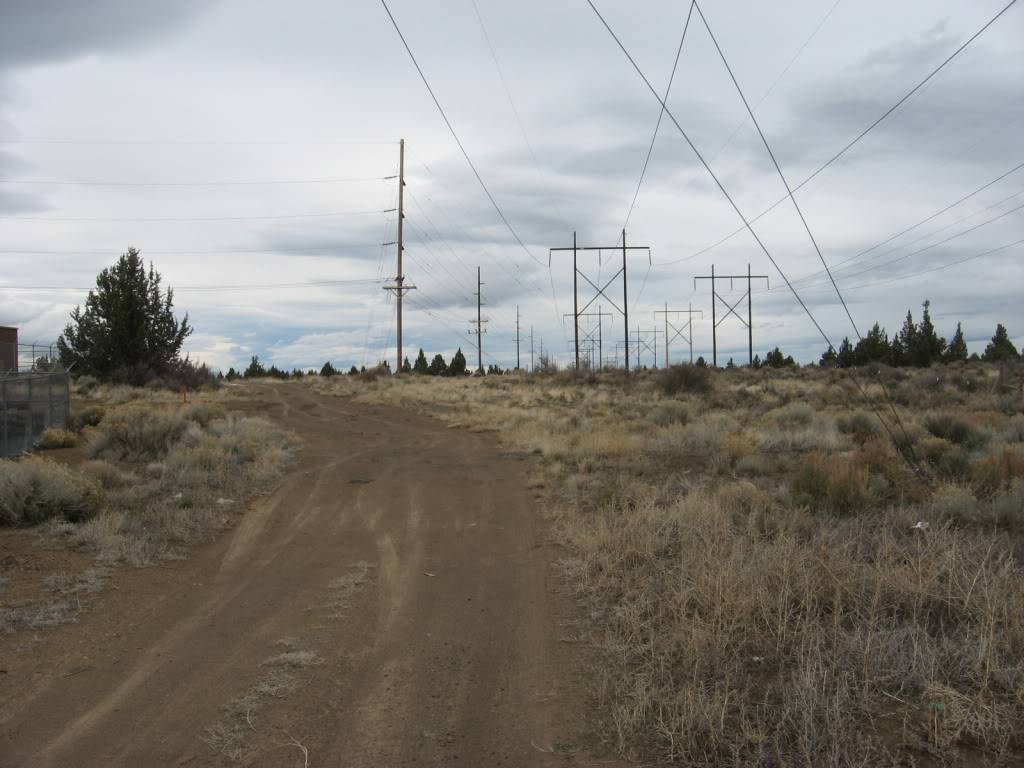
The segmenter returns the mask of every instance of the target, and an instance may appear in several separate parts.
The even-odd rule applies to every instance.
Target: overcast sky
[[[520,307],[524,360],[529,357],[529,331],[563,362],[569,360],[573,306],[571,254],[547,252],[557,246],[617,244],[661,108],[585,1],[497,0],[390,1],[391,9],[481,176],[526,248],[520,246],[495,212],[440,117],[380,2],[225,0],[0,0],[0,325],[20,325],[22,341],[53,341],[102,268],[132,245],[153,261],[196,329],[187,346],[192,357],[222,368],[243,365],[253,353],[282,367],[366,364],[394,356],[394,306],[379,282],[293,285],[312,282],[384,279],[395,275],[395,204],[399,138],[406,139],[406,278],[418,287],[406,301],[405,344],[408,353],[470,351],[477,265],[484,275],[485,363],[515,364],[515,316]],[[1024,4],[1010,9],[947,68],[838,161],[797,192],[797,199],[862,332],[877,319],[893,333],[906,313],[930,298],[939,331],[948,337],[962,319],[971,351],[980,351],[1000,321],[1019,347],[1024,340],[1024,245],[1024,203],[1024,168],[900,237],[890,239],[1024,162]],[[801,182],[888,109],[1005,5],[1007,0],[783,0],[706,0],[705,14],[791,185]],[[695,274],[768,274],[771,290],[756,285],[753,300],[755,353],[778,345],[801,360],[817,359],[826,344],[754,238],[746,230],[708,250],[743,224],[668,118],[664,119],[627,231],[628,244],[651,246],[628,257],[630,329],[651,338],[663,308],[703,310],[694,325],[694,353],[711,356],[711,286]],[[759,214],[786,193],[702,24],[694,13],[667,105],[748,219]],[[752,226],[834,342],[854,332],[789,201]],[[690,4],[681,0],[594,1],[660,93],[667,83]],[[623,337],[620,281],[597,304],[614,315],[603,326],[604,354],[611,359]],[[719,327],[720,359],[746,360],[746,328],[730,316]],[[599,286],[614,275],[622,255],[580,255],[580,268]],[[718,290],[730,304],[740,299],[745,286],[723,282]],[[689,353],[678,338],[670,352],[677,359]],[[594,294],[581,278],[581,307]]]

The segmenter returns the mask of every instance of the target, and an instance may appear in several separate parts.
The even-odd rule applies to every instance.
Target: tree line
[[[976,353],[969,355],[961,322],[958,322],[952,338],[948,341],[939,335],[931,318],[930,301],[924,301],[921,321],[916,323],[909,309],[900,331],[890,339],[885,329],[876,322],[868,333],[854,345],[848,337],[843,339],[838,350],[830,348],[821,357],[819,364],[824,367],[846,368],[874,363],[882,363],[895,367],[927,367],[934,364],[981,360],[989,362],[1000,362],[1020,359],[1021,355],[1012,342],[1005,326],[998,323],[994,334],[981,355]]]

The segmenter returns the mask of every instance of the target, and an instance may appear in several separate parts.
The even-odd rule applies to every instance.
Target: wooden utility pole
[[[716,275],[712,264],[711,276],[698,276],[694,278],[694,289],[698,280],[710,280],[712,296],[713,366],[717,368],[717,327],[731,315],[735,316],[748,328],[748,343],[749,361],[752,365],[753,355],[752,322],[752,283],[754,279],[765,280],[767,286],[769,279],[767,275],[752,275],[749,263],[747,275]],[[729,279],[731,287],[733,280],[746,280],[747,284],[746,292],[733,304],[728,301],[717,292],[715,281]],[[736,310],[745,298],[747,300],[748,314],[745,320]],[[717,305],[719,301],[725,306],[727,311],[719,321],[716,315]]]
[[[383,290],[394,291],[396,296],[396,375],[402,371],[403,357],[403,296],[406,291],[417,289],[414,285],[405,286],[404,282],[403,265],[404,241],[404,139],[401,139],[399,145],[398,203],[397,240],[397,260],[395,281],[394,285],[383,286]]]
[[[658,314],[664,314],[665,364],[666,368],[670,365],[669,350],[671,342],[680,337],[688,342],[690,351],[690,363],[693,363],[692,326],[693,315],[698,314],[703,317],[702,310],[692,310],[692,304],[685,310],[669,310],[667,301],[664,310],[658,310],[654,312],[655,319]],[[675,324],[679,321],[670,321],[669,315],[685,315],[687,318],[686,322],[678,326]],[[670,336],[670,328],[673,333]]]
[[[626,348],[625,363],[627,373],[629,369],[629,342],[627,276],[627,252],[634,250],[647,251],[649,262],[651,257],[650,248],[646,246],[626,246],[626,231],[623,229],[621,250],[622,256],[622,267],[613,274],[603,286],[599,286],[578,268],[578,254],[582,251],[597,251],[599,260],[603,251],[618,251],[620,246],[578,246],[575,231],[572,247],[558,247],[549,249],[549,268],[551,263],[552,252],[573,251],[574,293],[574,347],[576,368],[579,369],[579,319],[594,303],[601,296],[623,315],[624,323],[624,340]],[[578,298],[578,281],[581,276],[597,293],[580,309]],[[621,306],[605,292],[621,274],[623,285],[623,297]]]
[[[477,296],[477,319],[470,322],[476,326],[476,330],[470,330],[469,333],[477,335],[478,358],[478,372],[483,374],[482,357],[482,334],[485,332],[482,324],[489,321],[482,319],[482,292],[481,271],[478,265],[478,289],[475,295]]]
[[[534,329],[531,325],[530,332],[530,372],[533,373],[534,371]]]
[[[519,305],[516,306],[516,356],[517,354],[516,363],[516,370],[520,370],[520,316]]]

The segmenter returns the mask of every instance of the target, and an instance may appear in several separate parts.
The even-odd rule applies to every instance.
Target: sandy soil
[[[494,436],[447,429],[440,422],[403,412],[313,394],[300,385],[255,384],[239,407],[277,419],[302,437],[306,444],[275,493],[254,503],[238,526],[188,559],[145,569],[116,569],[100,594],[90,596],[76,624],[0,636],[0,766],[170,766],[174,765],[321,766],[537,766],[593,763],[577,748],[585,724],[576,646],[571,644],[573,607],[560,590],[554,563],[558,556],[525,475],[527,462],[501,451]],[[281,672],[289,682],[253,699],[243,697]]]

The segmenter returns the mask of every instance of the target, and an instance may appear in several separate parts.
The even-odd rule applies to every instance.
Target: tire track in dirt
[[[294,674],[299,687],[282,699],[269,699],[252,724],[236,764],[258,766],[302,765],[299,750],[281,748],[294,736],[309,750],[311,764],[349,766],[455,765],[486,766],[565,765],[567,758],[539,748],[573,738],[582,725],[579,692],[559,626],[571,609],[553,588],[550,568],[555,555],[518,461],[501,455],[492,437],[455,431],[421,416],[316,395],[301,385],[247,384],[241,408],[270,415],[302,436],[305,448],[276,491],[252,507],[235,530],[196,552],[192,559],[140,571],[118,570],[117,587],[77,624],[51,630],[40,644],[10,641],[0,649],[19,649],[0,687],[0,766],[221,765],[227,760],[202,741],[205,730],[223,716],[222,707],[246,692],[288,638],[317,657],[317,664]],[[343,593],[353,574],[366,573],[368,581]],[[75,662],[90,670],[67,678],[61,673]]]

